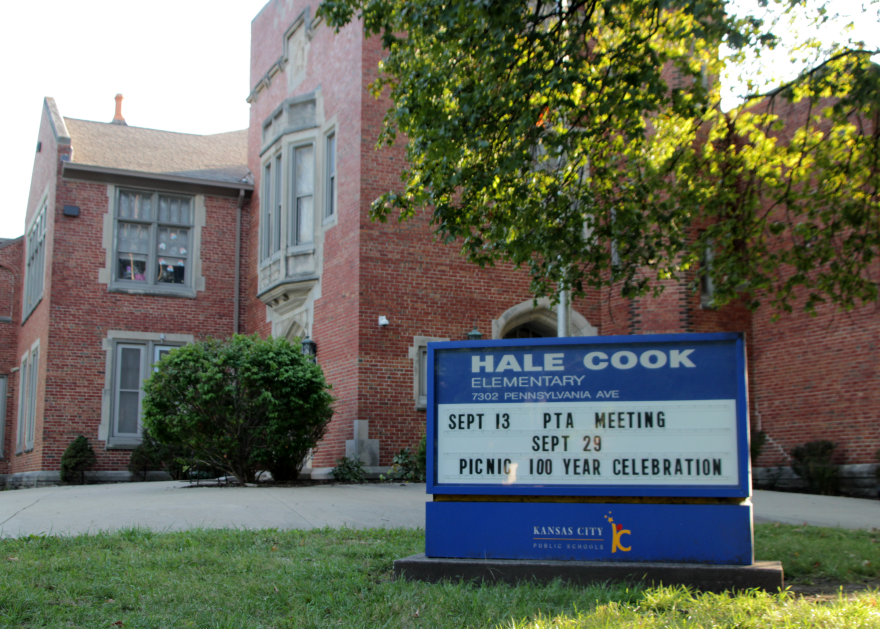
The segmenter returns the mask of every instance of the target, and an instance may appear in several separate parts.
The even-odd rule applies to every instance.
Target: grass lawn
[[[646,589],[618,584],[584,588],[560,585],[477,586],[454,583],[435,585],[391,581],[392,560],[423,551],[423,532],[406,530],[326,530],[280,531],[199,530],[179,533],[154,533],[143,530],[75,537],[37,537],[0,541],[0,627],[287,628],[334,627],[369,628],[428,627],[432,629],[471,627],[562,629],[578,627],[756,627],[880,627],[880,593],[876,589],[825,600],[807,600],[791,593],[726,595],[695,594],[679,588]],[[756,527],[757,558],[783,560],[788,580],[862,582],[880,579],[880,544],[875,533],[769,524]]]

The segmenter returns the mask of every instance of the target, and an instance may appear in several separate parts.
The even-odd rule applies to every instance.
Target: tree
[[[716,306],[741,298],[752,308],[767,300],[782,312],[799,303],[810,312],[824,300],[846,309],[877,299],[877,256],[880,243],[880,130],[880,75],[869,57],[877,52],[856,41],[824,46],[814,37],[800,38],[790,53],[806,60],[803,72],[794,80],[767,92],[746,95],[734,109],[722,112],[718,76],[748,56],[766,54],[780,44],[781,20],[805,12],[805,0],[761,0],[776,12],[764,16],[727,14],[725,0],[325,0],[318,11],[336,29],[360,17],[368,34],[381,36],[386,53],[372,91],[392,99],[379,143],[393,143],[400,133],[408,139],[402,189],[388,192],[374,202],[371,215],[382,222],[397,212],[403,221],[426,209],[439,239],[458,243],[467,259],[482,266],[504,261],[529,269],[535,296],[615,286],[630,298],[663,288],[659,281],[688,279],[695,289],[705,277],[713,280]],[[820,25],[830,14],[821,4],[811,24]],[[798,115],[779,114],[791,104],[799,105]],[[713,252],[711,264],[699,264],[708,249]]]
[[[254,483],[258,469],[268,469],[278,481],[296,478],[308,451],[320,441],[332,416],[332,398],[320,367],[303,355],[300,348],[283,339],[265,339],[236,335],[226,340],[209,339],[173,350],[158,363],[155,371],[144,384],[143,423],[146,430],[159,441],[183,447],[193,452],[195,459],[234,475],[241,483]]]
[[[85,436],[79,435],[68,446],[62,455],[60,465],[60,470],[62,481],[71,483],[78,479],[81,484],[85,484],[84,472],[95,464],[97,460],[96,454]]]

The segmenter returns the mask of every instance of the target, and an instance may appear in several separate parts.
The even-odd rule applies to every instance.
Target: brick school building
[[[426,429],[426,344],[435,340],[462,340],[475,328],[487,339],[557,336],[557,313],[545,299],[534,304],[527,275],[504,266],[483,270],[462,260],[456,248],[433,241],[426,214],[407,222],[372,223],[367,214],[373,199],[398,184],[405,157],[401,146],[374,149],[388,103],[369,94],[382,52],[378,38],[367,39],[357,22],[337,32],[315,18],[316,2],[271,0],[252,21],[249,129],[208,136],[164,132],[125,124],[120,96],[112,122],[94,122],[65,118],[52,98],[44,100],[23,237],[0,243],[0,361],[0,480],[10,486],[58,483],[61,452],[79,433],[87,436],[99,456],[93,480],[127,480],[128,453],[140,442],[140,384],[165,351],[195,340],[239,333],[310,338],[338,403],[330,428],[303,471],[317,478],[327,477],[340,456],[359,457],[371,473],[385,472],[399,449],[414,446]],[[569,336],[729,331],[747,335],[751,422],[768,437],[757,463],[756,477],[785,481],[792,447],[818,439],[834,440],[848,488],[865,492],[877,485],[871,473],[880,444],[880,376],[877,369],[880,326],[875,305],[844,314],[820,306],[818,317],[794,313],[774,322],[769,311],[706,307],[710,296],[691,293],[684,283],[669,283],[661,296],[629,300],[596,291],[570,303]]]

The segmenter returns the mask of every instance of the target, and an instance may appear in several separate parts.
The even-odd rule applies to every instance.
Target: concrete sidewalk
[[[867,529],[880,528],[880,500],[803,494],[783,492],[755,491],[752,499],[754,506],[754,522],[766,522],[771,521],[792,524],[807,524],[815,526],[837,527],[851,529]]]
[[[103,485],[48,487],[0,492],[0,537],[16,537],[31,534],[77,534],[139,526],[161,531],[179,530],[196,527],[215,528],[235,527],[254,528],[307,529],[326,526],[360,528],[389,527],[425,527],[425,484],[327,485],[285,488],[195,487],[177,481]],[[869,529],[880,526],[880,501],[873,500],[758,491],[754,494],[755,522],[777,521],[787,523]]]
[[[389,527],[425,527],[425,484],[326,485],[288,488],[197,487],[181,482],[159,482],[49,487],[0,492],[0,537],[16,537],[31,534],[78,534],[140,526],[159,531],[169,531],[200,527],[209,528],[253,528],[307,529],[326,527],[374,528]]]

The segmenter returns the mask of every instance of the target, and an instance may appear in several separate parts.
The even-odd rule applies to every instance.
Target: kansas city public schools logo
[[[612,534],[612,554],[619,550],[623,552],[628,552],[631,550],[631,546],[625,547],[621,544],[620,538],[624,535],[631,535],[631,531],[623,528],[623,525],[618,523],[616,525],[609,510],[609,515],[604,516],[611,526]]]

